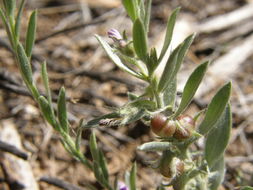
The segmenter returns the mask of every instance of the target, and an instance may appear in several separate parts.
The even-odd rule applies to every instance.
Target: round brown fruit
[[[151,120],[151,130],[157,135],[159,135],[163,128],[166,123],[167,118],[163,115],[162,114],[158,114],[154,116]]]

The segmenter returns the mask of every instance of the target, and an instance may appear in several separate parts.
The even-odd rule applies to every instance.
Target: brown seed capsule
[[[184,170],[184,162],[180,160],[179,160],[175,163],[176,167],[177,175],[179,175],[183,174]]]
[[[160,114],[159,115],[155,115],[151,120],[151,128],[154,133],[159,136],[164,137],[169,137],[173,136],[174,133],[176,129],[176,125],[175,125],[174,121],[166,121],[167,119],[166,117]]]
[[[182,115],[178,117],[177,120],[178,121],[176,129],[174,136],[175,138],[179,140],[183,140],[189,138],[192,134],[192,132],[195,128],[195,122],[193,118],[191,116],[187,115]]]
[[[177,118],[178,120],[181,124],[183,126],[188,129],[193,130],[195,129],[195,121],[191,116],[187,115],[181,115]]]
[[[176,130],[176,126],[174,121],[170,120],[172,121],[167,122],[163,128],[160,134],[161,137],[172,137]]]
[[[183,140],[189,138],[191,135],[192,134],[191,131],[186,128],[179,125],[177,125],[176,128],[175,132],[173,136],[175,138],[179,140]]]
[[[166,123],[166,119],[167,119],[164,115],[160,114],[156,115],[151,119],[151,128],[154,133],[158,135],[159,135],[163,128],[163,127]]]

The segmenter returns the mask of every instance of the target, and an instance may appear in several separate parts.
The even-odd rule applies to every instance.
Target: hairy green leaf
[[[225,167],[224,156],[221,156],[217,161],[212,168],[210,168],[211,173],[208,178],[208,179],[210,186],[210,190],[217,190],[220,185],[222,182],[224,178],[225,171]]]
[[[50,106],[47,100],[44,96],[40,96],[38,100],[38,102],[39,104],[44,117],[48,122],[48,123],[54,127],[56,127],[56,123],[54,115]]]
[[[16,18],[15,29],[15,33],[17,37],[17,40],[19,38],[20,28],[21,20],[24,6],[25,2],[25,0],[22,0],[20,5],[19,8],[18,13]]]
[[[148,54],[147,36],[147,34],[145,30],[144,25],[140,19],[139,18],[135,20],[133,27],[133,43],[135,51],[137,55],[141,60],[145,61]]]
[[[67,133],[69,132],[68,120],[67,116],[66,101],[65,93],[65,89],[63,86],[60,90],[58,97],[57,107],[58,115],[58,119],[61,126],[63,130]]]
[[[181,8],[178,8],[174,10],[168,20],[167,25],[166,33],[163,45],[160,56],[159,57],[159,63],[162,60],[171,42],[174,28],[176,20],[177,15],[180,9]]]
[[[42,62],[42,67],[41,74],[44,86],[46,90],[47,96],[47,98],[49,102],[49,104],[52,104],[51,97],[51,91],[49,86],[49,82],[47,70],[47,65],[45,61],[43,64]]]
[[[193,34],[189,36],[181,43],[182,45],[178,54],[178,55],[175,67],[173,71],[172,77],[176,77],[177,74],[180,68],[184,58],[187,52],[187,51],[192,43],[194,39],[195,35]]]
[[[158,87],[158,91],[161,92],[165,90],[169,84],[169,83],[173,81],[172,79],[172,75],[176,64],[179,51],[180,51],[181,45],[180,45],[175,49],[174,49],[167,62],[163,72],[159,81]]]
[[[20,42],[17,47],[17,56],[21,73],[25,81],[28,85],[31,85],[33,82],[32,75],[32,71],[30,63],[27,57],[24,49],[22,45],[21,44]]]
[[[207,111],[203,120],[198,128],[199,128],[199,130],[200,134],[204,135],[208,133],[214,126],[214,125],[220,117],[220,116],[224,110],[229,100],[230,95],[231,91],[231,82],[229,82],[220,89],[213,98],[207,109]]]
[[[139,150],[144,151],[155,151],[153,152],[162,151],[171,150],[171,151],[175,149],[176,147],[170,142],[147,142],[149,143],[145,143],[138,147]]]
[[[121,69],[136,77],[141,78],[141,76],[136,72],[131,69],[125,65],[124,65],[120,59],[113,51],[109,44],[103,40],[100,36],[96,35],[95,36],[104,49],[111,60]]]
[[[204,63],[197,67],[194,71],[190,76],[186,83],[185,87],[184,88],[181,101],[179,106],[174,116],[175,117],[176,117],[184,111],[190,103],[199,86],[199,85],[203,78],[208,66],[209,62],[204,62]]]
[[[219,158],[223,155],[226,148],[228,144],[232,125],[232,117],[230,107],[228,104],[226,108],[223,112],[219,117],[217,122],[214,125],[213,129],[208,133],[205,146],[205,158],[210,168],[212,168]]]
[[[163,101],[165,106],[171,106],[172,108],[173,109],[175,105],[176,96],[177,92],[177,82],[176,78],[174,78],[165,89],[163,95]]]
[[[26,53],[27,57],[31,58],[32,50],[34,45],[36,32],[36,27],[37,11],[33,11],[30,17],[27,31],[26,38]]]

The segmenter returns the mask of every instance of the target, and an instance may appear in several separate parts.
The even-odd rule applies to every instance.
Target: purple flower
[[[115,41],[119,41],[123,39],[121,35],[118,30],[114,29],[110,29],[107,33],[109,38],[113,39]]]
[[[118,190],[129,190],[127,186],[124,184],[126,183],[120,182],[118,184]]]

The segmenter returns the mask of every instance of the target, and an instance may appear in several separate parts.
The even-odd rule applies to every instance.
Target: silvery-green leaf
[[[130,172],[130,181],[129,179],[130,183],[130,190],[136,190],[136,169],[137,171],[136,167],[136,163],[134,163]]]
[[[48,122],[50,124],[54,127],[56,127],[56,124],[54,115],[50,106],[46,98],[42,96],[40,96],[38,100],[40,102],[38,102],[40,106],[41,110],[43,114],[43,115]]]
[[[180,9],[178,8],[174,10],[168,20],[167,24],[166,35],[164,40],[163,47],[161,53],[159,57],[159,63],[162,60],[171,42],[174,28],[175,23],[177,15]]]
[[[203,135],[207,134],[213,127],[214,125],[217,121],[224,110],[229,100],[230,95],[231,91],[231,82],[229,82],[220,89],[213,98],[207,109],[207,111],[203,120],[199,126],[199,133]]]
[[[207,68],[209,62],[205,62],[196,68],[193,73],[192,73],[187,81],[183,91],[182,98],[179,106],[175,114],[175,118],[176,117],[182,113],[187,107],[190,103],[199,86],[199,85],[203,78]]]
[[[24,79],[27,84],[31,85],[33,81],[32,76],[32,71],[30,63],[27,57],[24,49],[22,45],[19,43],[17,47],[17,54],[19,65],[21,72],[22,75]]]
[[[33,11],[30,17],[27,31],[26,38],[26,47],[25,45],[26,53],[27,57],[31,57],[33,46],[35,41],[36,27],[37,11]]]
[[[165,106],[171,106],[172,108],[173,109],[175,105],[175,101],[177,92],[177,82],[176,78],[172,79],[172,82],[169,83],[169,84],[164,91],[163,96],[164,107]]]
[[[83,119],[80,119],[77,130],[77,133],[75,141],[75,146],[77,151],[81,150],[80,149],[81,142],[82,138],[82,136],[83,128],[82,130]]]
[[[139,150],[144,151],[154,151],[152,152],[163,151],[169,150],[173,151],[176,148],[172,143],[168,142],[147,142],[149,143],[145,143],[138,147]]]
[[[185,56],[187,52],[187,51],[192,43],[194,39],[195,35],[193,34],[189,36],[180,44],[182,44],[180,50],[178,54],[176,63],[175,67],[173,71],[172,77],[176,77],[177,74],[180,68]]]
[[[138,15],[138,7],[137,0],[123,0],[122,2],[124,6],[126,11],[133,22],[137,19]]]
[[[226,108],[223,112],[219,117],[217,122],[214,125],[213,129],[208,133],[205,145],[205,151],[204,149],[205,154],[205,158],[210,168],[212,168],[219,158],[223,155],[226,148],[228,144],[231,130],[232,126],[232,116],[231,112],[230,107],[228,104]]]
[[[174,49],[167,62],[163,72],[159,81],[158,87],[158,91],[160,92],[164,91],[171,81],[173,72],[174,71],[177,60],[178,54],[180,50],[181,46],[181,44],[175,49]]]
[[[18,13],[16,18],[15,29],[15,33],[17,36],[18,38],[19,36],[20,30],[20,26],[21,22],[22,14],[25,2],[25,0],[22,0],[19,7]]]
[[[107,54],[114,63],[121,69],[136,77],[140,78],[140,75],[125,65],[124,65],[120,59],[113,51],[109,44],[103,40],[100,36],[96,35],[95,36],[106,52]]]
[[[133,27],[133,43],[135,51],[137,55],[141,60],[145,61],[148,54],[147,36],[144,26],[144,25],[140,19],[139,18],[135,20]]]
[[[60,90],[58,97],[57,107],[58,115],[58,119],[61,126],[63,130],[67,133],[69,132],[68,120],[67,116],[66,101],[65,93],[65,89],[63,86]]]
[[[123,125],[131,124],[132,123],[139,120],[145,116],[146,114],[145,110],[141,109],[136,109],[135,112],[131,111],[133,112],[125,116],[121,122],[118,124],[122,126]]]
[[[46,90],[47,96],[49,103],[49,104],[53,103],[51,101],[51,93],[49,85],[49,81],[48,77],[47,68],[46,62],[45,62],[40,66],[42,66],[41,73],[44,86]]]
[[[224,178],[225,171],[225,167],[224,156],[221,156],[210,170],[211,172],[208,178],[209,186],[210,190],[217,190],[220,185],[222,182]]]

